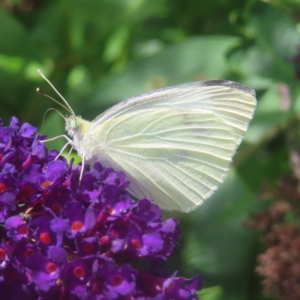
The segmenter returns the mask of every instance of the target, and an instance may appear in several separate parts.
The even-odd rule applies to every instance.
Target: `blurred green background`
[[[245,228],[244,224],[252,214],[262,210],[267,204],[259,199],[258,195],[265,181],[275,182],[284,174],[293,173],[290,164],[287,137],[292,124],[295,131],[293,143],[298,144],[298,114],[300,110],[300,89],[297,71],[300,66],[299,34],[300,30],[300,0],[272,0],[268,1],[214,0],[209,1],[191,0],[51,0],[1,0],[0,5],[0,117],[7,123],[13,115],[38,127],[41,132],[51,137],[64,133],[64,121],[55,111],[47,114],[42,128],[43,116],[48,108],[54,107],[66,113],[53,102],[35,92],[38,86],[51,96],[58,97],[38,74],[37,69],[41,69],[70,104],[76,113],[86,119],[91,120],[112,105],[126,98],[158,88],[197,80],[218,79],[230,79],[247,85],[257,90],[258,106],[245,138],[234,159],[234,164],[228,178],[213,197],[195,211],[187,215],[178,213],[165,215],[180,218],[182,235],[176,254],[165,266],[172,272],[179,269],[179,275],[189,277],[202,274],[205,289],[201,293],[201,300],[277,299],[262,296],[259,276],[254,273],[257,256],[262,250],[259,234]],[[48,146],[61,148],[65,141],[58,140]]]

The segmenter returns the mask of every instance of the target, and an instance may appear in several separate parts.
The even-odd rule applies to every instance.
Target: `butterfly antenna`
[[[67,107],[58,101],[47,94],[43,92],[43,90],[39,88],[38,89],[37,87],[36,92],[48,98],[56,103],[65,109],[70,113],[72,114],[74,112],[72,111]]]
[[[53,85],[46,77],[40,69],[39,68],[38,72],[43,79],[48,83],[57,94],[64,102],[68,108],[68,112],[69,110],[75,117],[75,113],[74,112],[66,100],[57,90]]]
[[[44,114],[42,124],[42,128],[44,125],[45,119],[48,112],[52,110],[56,112],[66,121],[66,119],[59,111],[54,108],[49,108],[49,110],[48,108]]]

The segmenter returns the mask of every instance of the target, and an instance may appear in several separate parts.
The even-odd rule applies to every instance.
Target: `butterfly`
[[[218,188],[225,178],[234,155],[253,116],[256,105],[255,91],[248,87],[231,81],[221,80],[212,80],[195,82],[164,88],[125,100],[107,110],[92,121],[87,121],[76,115],[67,103],[71,114],[66,120],[66,127],[68,143],[77,150],[84,163],[91,165],[99,160],[103,165],[125,173],[130,181],[129,192],[137,198],[151,197],[162,209],[189,212],[201,204]]]

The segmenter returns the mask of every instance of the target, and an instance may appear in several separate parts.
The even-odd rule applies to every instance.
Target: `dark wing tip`
[[[256,94],[254,90],[253,89],[239,83],[227,80],[208,80],[206,81],[201,81],[198,83],[202,86],[222,86],[230,88],[233,88],[249,94],[253,96],[255,99]]]

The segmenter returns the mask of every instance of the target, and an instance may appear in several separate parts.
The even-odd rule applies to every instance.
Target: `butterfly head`
[[[66,118],[66,121],[65,128],[69,136],[73,137],[78,131],[80,127],[80,119],[82,118],[72,115],[70,115],[70,116]]]
[[[83,119],[79,116],[74,115],[70,115],[70,116],[66,118],[65,128],[69,136],[73,138],[73,140],[77,139],[82,141],[86,139],[87,136],[89,136],[90,128],[92,124],[90,122]]]
[[[81,118],[80,116],[70,115],[70,116],[66,118],[65,128],[68,134],[72,139],[71,145],[76,149],[79,155],[80,156],[86,158],[88,161],[92,155],[93,157],[91,149],[94,149],[91,137],[90,129],[92,125],[92,123]]]

